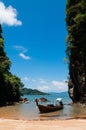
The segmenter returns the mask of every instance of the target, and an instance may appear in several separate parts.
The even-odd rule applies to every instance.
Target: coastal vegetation
[[[20,78],[15,75],[14,75],[10,72],[11,62],[7,56],[7,55],[4,49],[4,38],[2,36],[2,27],[0,24],[0,106],[8,104],[13,104],[11,103],[19,101],[21,94],[22,96],[21,89],[23,87],[23,83],[21,82]]]
[[[66,11],[66,21],[68,34],[67,39],[67,46],[66,53],[68,61],[69,69],[69,80],[68,82],[69,92],[70,98],[74,101],[72,102],[77,102],[86,103],[86,0],[67,0]]]

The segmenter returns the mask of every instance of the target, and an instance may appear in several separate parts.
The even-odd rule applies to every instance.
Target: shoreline
[[[18,118],[8,118],[0,117],[0,120],[14,120],[27,121],[59,121],[60,119],[60,121],[73,120],[86,120],[86,116],[84,117],[80,117],[76,116],[78,117],[74,117],[62,118],[54,118],[56,119],[52,118],[48,118],[50,119],[44,118],[35,119],[37,118],[32,119],[34,118],[30,119],[24,119],[20,118],[22,119]]]
[[[37,120],[21,120],[15,119],[17,120],[13,119],[0,119],[0,130],[45,130],[43,129],[48,130],[48,129],[51,130],[59,130],[57,129],[64,130],[77,130],[75,129],[82,130],[82,129],[85,130],[86,128],[86,120],[84,119],[75,119],[61,120],[55,119],[57,120],[39,120],[41,119]]]
[[[21,118],[10,118],[0,117],[0,120],[18,120],[22,121],[20,120],[25,121],[59,121],[60,119],[60,121],[73,120],[86,120],[86,116],[80,116],[82,117],[76,116],[78,117],[70,117],[64,118],[66,117],[62,118],[30,118],[32,119],[28,118],[29,119]]]

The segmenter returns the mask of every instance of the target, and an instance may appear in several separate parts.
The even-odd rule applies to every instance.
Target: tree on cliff
[[[66,9],[66,21],[68,34],[67,39],[67,47],[66,52],[68,60],[69,68],[69,84],[68,82],[69,90],[69,94],[73,101],[74,102],[86,102],[86,0],[67,0]]]
[[[21,95],[21,87],[23,87],[23,84],[19,78],[11,73],[10,70],[11,62],[7,56],[5,51],[4,50],[4,40],[2,36],[2,28],[0,24],[0,105],[5,105],[7,102],[10,103],[17,101],[19,101],[19,99]]]

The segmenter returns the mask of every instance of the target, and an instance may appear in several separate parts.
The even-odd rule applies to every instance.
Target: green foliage
[[[86,66],[85,68],[86,64],[86,1],[84,0],[67,0],[66,13],[66,21],[68,34],[67,39],[67,47],[66,51],[67,57],[69,60],[69,74],[70,78],[68,79],[71,79],[74,85],[74,101],[80,101],[84,94],[85,96],[86,92],[86,82],[82,80],[85,79],[86,79]]]
[[[21,82],[20,78],[19,78],[11,73],[10,70],[11,62],[7,56],[5,51],[4,50],[4,41],[2,37],[2,29],[0,24],[0,105],[5,105],[6,103],[10,103],[8,104],[15,102],[15,101],[19,101],[19,99],[22,93],[21,92],[21,88],[23,87],[23,83]]]
[[[7,86],[8,96],[8,100],[11,101],[19,101],[20,95],[22,95],[21,90],[24,85],[23,84],[20,79],[16,76],[11,74],[10,72],[8,76],[8,74],[4,74],[5,80],[5,82]]]

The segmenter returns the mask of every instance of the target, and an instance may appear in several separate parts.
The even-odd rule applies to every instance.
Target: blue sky
[[[25,86],[26,87],[34,89],[38,89],[45,92],[60,92],[67,91],[67,85],[64,80],[67,80],[68,72],[68,67],[64,60],[66,56],[65,52],[66,48],[66,38],[67,34],[66,27],[65,16],[66,0],[59,0],[61,1],[55,0],[27,0],[29,1],[21,0],[14,0],[16,1],[8,0],[10,1],[5,0],[1,0],[0,3],[0,23],[2,24],[3,30],[3,34],[5,46],[5,50],[6,50],[8,56],[12,62],[11,70],[13,74],[15,74],[19,77],[20,77]]]

